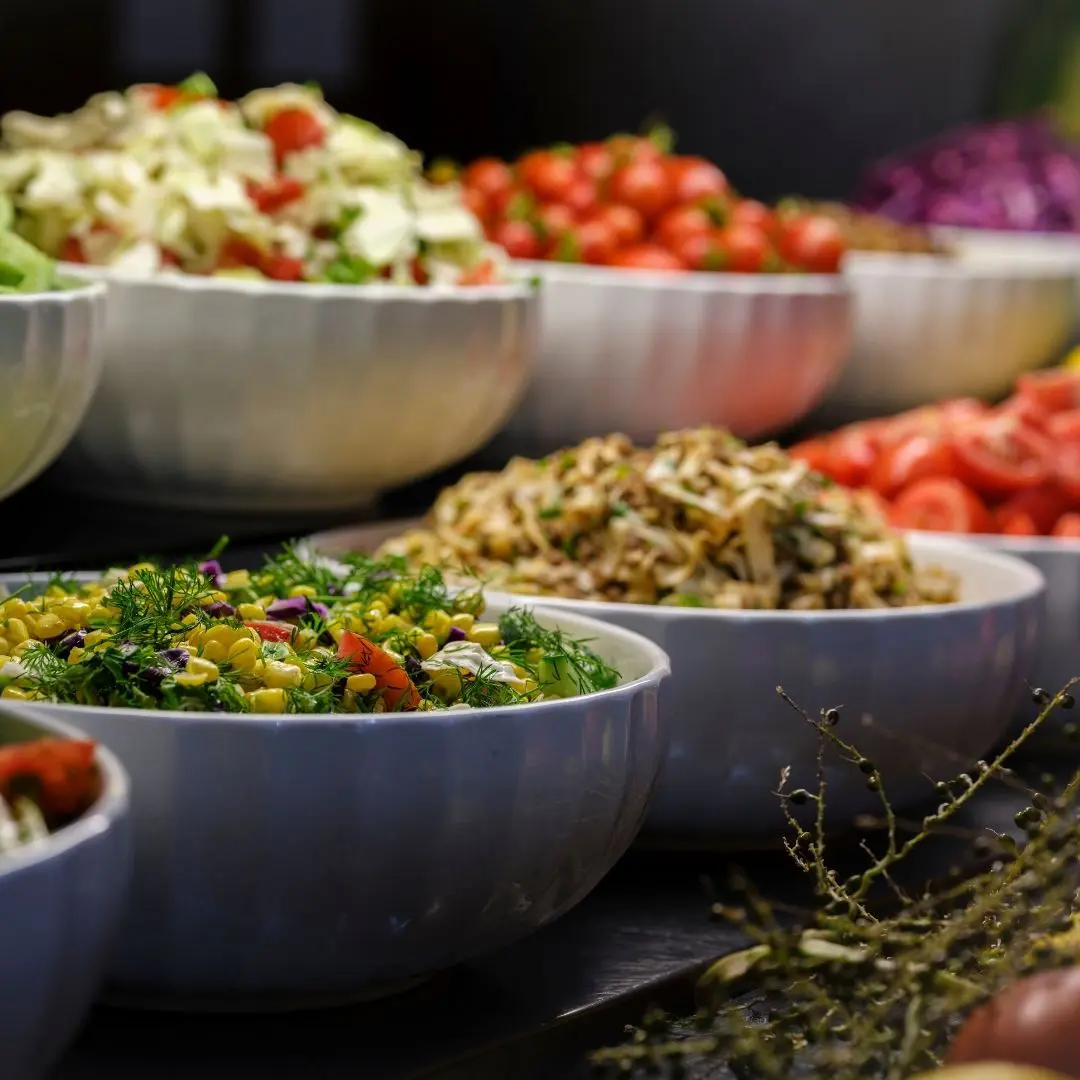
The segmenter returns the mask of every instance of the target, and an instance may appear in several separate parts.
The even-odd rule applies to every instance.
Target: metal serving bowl
[[[840,275],[669,274],[544,263],[518,263],[541,279],[540,343],[536,371],[524,401],[485,455],[503,463],[511,453],[537,456],[601,433],[619,431],[638,441],[650,441],[663,431],[708,424],[724,425],[743,438],[755,438],[796,422],[820,401],[850,355],[851,307],[847,284]]]
[[[89,272],[109,282],[103,379],[89,413],[58,474],[64,483],[111,498],[200,509],[280,513],[335,509],[366,504],[383,491],[421,477],[468,455],[495,433],[518,402],[530,373],[534,349],[535,287],[523,284],[470,288],[289,284],[174,275],[135,278],[96,268]]]
[[[131,867],[131,840],[128,813],[128,777],[109,751],[99,748],[98,759],[104,782],[102,797],[86,815],[42,841],[0,858],[0,1072],[13,1080],[38,1080],[54,1062],[79,1028],[100,986],[128,896]],[[85,734],[61,722],[27,714],[27,710],[5,701],[0,713],[0,746],[43,737],[87,738]]]
[[[55,292],[0,295],[0,500],[28,484],[50,465],[71,440],[82,421],[101,376],[106,287],[95,283]]]
[[[593,648],[623,673],[622,685],[584,697],[509,707],[411,714],[274,717],[31,704],[35,714],[72,720],[120,755],[131,773],[135,813],[135,876],[131,908],[111,970],[112,989],[131,1003],[213,1009],[309,1007],[379,995],[528,934],[561,915],[588,894],[630,845],[642,824],[667,752],[672,714],[659,708],[660,685],[669,673],[668,659],[657,646],[629,632],[568,613],[540,613],[540,622],[592,640]]]
[[[997,743],[1010,726],[1028,680],[1037,669],[1044,614],[1044,582],[1038,570],[1015,558],[949,540],[910,534],[910,548],[919,563],[938,564],[961,575],[961,602],[952,605],[815,612],[723,610],[522,597],[525,603],[597,617],[650,638],[670,654],[673,670],[670,693],[674,724],[669,760],[641,839],[655,846],[699,849],[774,846],[785,825],[774,791],[782,768],[792,767],[792,786],[814,787],[818,736],[775,692],[779,685],[813,717],[822,709],[841,706],[845,735],[880,766],[891,802],[898,807],[934,794],[930,781],[968,766]],[[832,823],[841,827],[881,806],[858,770],[833,758],[829,767],[828,804]],[[369,550],[413,523],[401,522],[324,533],[307,541],[313,550],[330,555]]]

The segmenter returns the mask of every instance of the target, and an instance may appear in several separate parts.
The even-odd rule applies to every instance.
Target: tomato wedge
[[[945,477],[918,480],[900,494],[893,503],[889,519],[896,528],[971,534],[993,532],[993,522],[989,511],[979,497],[959,480]]]
[[[1070,512],[1062,515],[1054,525],[1051,535],[1055,537],[1064,538],[1080,538],[1080,513]]]
[[[304,184],[295,178],[284,176],[279,176],[262,185],[254,181],[247,181],[246,188],[248,195],[262,213],[271,214],[302,197],[305,192]]]
[[[244,625],[256,631],[263,641],[274,642],[287,642],[291,640],[294,628],[288,623],[259,620],[246,621]]]
[[[274,145],[275,152],[279,167],[290,154],[309,148],[322,145],[325,140],[326,132],[320,120],[307,109],[295,107],[287,107],[273,114],[264,124],[264,132]]]
[[[1016,383],[1016,395],[1035,402],[1050,412],[1058,412],[1080,407],[1080,372],[1067,369],[1052,369],[1047,371],[1031,372],[1019,376]]]
[[[863,487],[878,457],[878,428],[870,424],[854,424],[836,432],[829,441],[830,458],[829,467],[824,471],[840,484],[850,487]]]
[[[953,435],[952,443],[956,464],[956,475],[981,494],[1008,495],[1044,484],[1051,478],[1053,448],[1045,436],[1026,425],[1017,416],[991,416],[962,425]]]
[[[1049,416],[1046,421],[1045,426],[1046,434],[1053,439],[1062,442],[1080,442],[1080,408],[1057,413]]]
[[[1055,485],[1050,484],[1018,493],[998,507],[994,517],[1004,532],[1004,523],[1019,515],[1027,516],[1034,522],[1040,535],[1047,534],[1059,517],[1068,510],[1070,503],[1069,498]]]
[[[383,691],[383,699],[388,709],[392,711],[401,708],[408,710],[418,708],[421,699],[418,690],[404,669],[380,647],[352,631],[345,631],[339,641],[338,658],[350,660],[350,666],[358,673],[366,673],[375,676],[376,688]]]
[[[1032,517],[1028,513],[1019,512],[1006,517],[998,515],[998,521],[1002,535],[1027,536],[1033,536],[1040,535],[1040,531]]]
[[[788,453],[791,458],[804,462],[812,470],[827,475],[834,479],[829,471],[831,462],[830,445],[828,440],[824,437],[816,437],[804,441],[790,448]]]
[[[917,480],[928,477],[952,475],[954,470],[953,452],[949,442],[933,434],[914,434],[882,450],[870,470],[867,481],[870,487],[888,499]]]
[[[1058,484],[1064,493],[1073,503],[1080,502],[1080,443],[1064,443],[1054,449],[1053,467]]]
[[[95,760],[96,745],[93,741],[46,738],[0,748],[0,795],[10,799],[14,793],[15,782],[24,779],[36,781],[35,801],[47,817],[69,817],[86,809],[97,797],[100,791],[100,777]]]
[[[1040,431],[1045,429],[1050,419],[1054,414],[1037,400],[1033,398],[1014,395],[996,409],[996,415],[1007,415],[1016,416],[1026,424]]]

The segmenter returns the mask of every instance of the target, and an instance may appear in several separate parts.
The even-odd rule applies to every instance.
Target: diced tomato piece
[[[58,255],[59,260],[74,263],[83,264],[87,262],[86,254],[82,242],[79,238],[72,236],[68,236],[64,241],[60,248]]]
[[[264,184],[259,184],[253,181],[248,181],[246,186],[248,194],[261,213],[271,214],[301,198],[305,192],[304,184],[293,177],[279,176]]]
[[[351,631],[345,631],[340,639],[337,657],[348,660],[354,672],[372,674],[376,680],[376,689],[383,690],[383,699],[388,709],[395,710],[400,706],[406,710],[418,708],[421,699],[418,690],[404,669],[378,645]]]
[[[997,519],[1000,531],[1003,535],[1030,536],[1040,535],[1040,531],[1032,517],[1026,513],[1021,512],[1006,516],[998,515]]]
[[[326,132],[318,118],[306,108],[290,107],[274,113],[265,124],[264,131],[273,143],[279,167],[290,154],[313,147],[321,146],[325,140]]]
[[[1066,442],[1080,442],[1080,408],[1057,413],[1049,416],[1046,421],[1045,428],[1047,435],[1055,441]]]
[[[866,484],[870,471],[878,457],[878,429],[870,425],[853,424],[836,432],[830,439],[830,463],[826,473],[839,483],[849,487],[861,487]]]
[[[1080,513],[1070,512],[1062,515],[1055,524],[1050,535],[1055,537],[1066,538],[1080,538]]]
[[[1013,395],[995,410],[995,415],[1009,415],[1017,417],[1026,424],[1040,431],[1045,430],[1048,422],[1053,414],[1035,398],[1017,395]]]
[[[232,269],[245,267],[252,268],[260,268],[264,257],[262,252],[252,243],[237,237],[232,237],[224,243],[220,257],[219,268],[224,269]]]
[[[891,523],[898,528],[970,534],[993,532],[993,523],[989,510],[974,492],[957,479],[945,477],[918,480],[905,490],[894,500],[890,517]]]
[[[966,424],[955,432],[952,442],[956,463],[956,475],[978,492],[989,495],[1009,495],[1022,490],[1041,486],[1052,477],[1052,446],[1045,437],[1014,416],[988,416]]]
[[[256,631],[263,641],[274,642],[290,642],[294,629],[290,624],[265,620],[246,621],[244,625]]]
[[[867,484],[883,496],[889,498],[918,479],[927,477],[952,475],[955,467],[951,445],[947,440],[931,434],[914,434],[895,444],[887,447],[881,451],[869,472]]]
[[[1070,500],[1055,484],[1048,484],[1018,493],[999,506],[995,513],[995,517],[1000,526],[1011,518],[1020,515],[1029,517],[1035,524],[1040,535],[1047,534],[1059,517],[1069,509]]]
[[[832,461],[829,440],[824,437],[816,437],[804,441],[790,448],[788,453],[791,458],[802,461],[811,469],[835,479],[828,471]]]
[[[1053,449],[1053,467],[1057,482],[1066,496],[1075,504],[1080,501],[1080,443],[1070,443],[1063,444]]]
[[[458,281],[459,285],[468,286],[494,285],[498,283],[498,274],[494,263],[491,259],[483,261],[477,265],[463,272]]]
[[[1031,372],[1019,376],[1016,383],[1016,395],[1036,402],[1046,410],[1053,413],[1080,407],[1080,372],[1067,369],[1052,369],[1047,371]]]
[[[47,738],[0,748],[0,794],[10,800],[18,781],[30,779],[36,782],[35,800],[44,814],[49,818],[73,816],[89,807],[100,793],[100,775],[95,761],[96,745],[93,741]]]
[[[266,276],[274,280],[291,282],[303,280],[304,263],[301,259],[284,255],[280,253],[274,253],[265,257],[261,262],[259,267]]]

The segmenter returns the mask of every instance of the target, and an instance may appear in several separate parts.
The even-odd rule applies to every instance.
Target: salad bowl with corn
[[[146,564],[102,575],[9,581],[10,596],[0,602],[0,699],[45,717],[67,718],[122,757],[132,777],[136,858],[133,903],[111,971],[113,992],[146,1005],[183,1003],[192,1008],[302,1007],[378,994],[515,939],[552,920],[587,894],[631,843],[643,820],[666,755],[669,727],[658,696],[669,665],[662,650],[631,633],[573,615],[555,617],[512,604],[486,604],[480,588],[451,589],[435,569],[408,570],[397,560],[317,561],[287,549],[259,571],[224,573],[214,559],[168,569]]]

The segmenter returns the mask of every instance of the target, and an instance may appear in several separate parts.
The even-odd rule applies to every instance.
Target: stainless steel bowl
[[[43,473],[73,438],[88,408],[102,373],[102,332],[104,325],[106,286],[94,283],[61,291],[45,293],[0,295],[0,500],[13,493]]]
[[[38,1080],[54,1062],[80,1027],[100,986],[127,901],[131,870],[131,839],[128,812],[128,777],[110,752],[99,748],[98,757],[104,780],[103,796],[85,816],[41,842],[0,858],[0,1074],[11,1080]],[[0,745],[51,736],[87,738],[81,731],[5,702],[0,712]]]
[[[58,474],[63,483],[110,498],[199,509],[283,513],[343,508],[371,502],[381,491],[409,482],[468,455],[495,433],[518,402],[530,374],[534,348],[534,287],[522,284],[481,288],[366,286],[268,283],[172,275],[135,279],[96,269],[109,283],[103,380],[88,415]]]
[[[204,1010],[311,1007],[375,996],[526,935],[561,915],[589,893],[633,841],[643,821],[667,752],[672,717],[659,703],[660,686],[670,669],[660,648],[632,633],[568,613],[539,618],[584,638],[625,676],[618,688],[583,697],[503,708],[361,717],[343,715],[275,717],[114,709],[32,703],[35,714],[72,720],[122,757],[133,779],[135,875],[131,908],[111,969],[112,992],[133,1003]]]
[[[510,454],[537,456],[596,435],[620,431],[639,441],[650,441],[662,432],[705,424],[722,424],[744,438],[754,438],[789,426],[817,405],[839,373],[850,352],[852,316],[847,283],[838,275],[665,274],[549,263],[521,263],[542,280],[539,357],[525,400],[484,455],[503,464]]]

